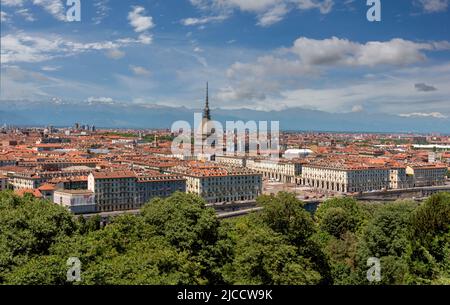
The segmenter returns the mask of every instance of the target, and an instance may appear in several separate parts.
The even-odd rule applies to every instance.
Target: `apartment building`
[[[53,179],[65,177],[66,178],[83,176],[87,176],[92,170],[83,170],[81,171],[53,171],[49,172],[29,171],[17,172],[10,175],[9,180],[14,189],[14,190],[21,189],[34,189],[38,188],[43,184]]]
[[[82,167],[80,166],[86,167],[95,168],[97,164],[103,161],[99,159],[69,159],[65,160],[63,159],[61,160],[45,160],[32,162],[30,161],[19,161],[17,166],[28,167],[33,167],[42,169],[44,171],[59,171],[65,168],[76,167]]]
[[[389,179],[390,183],[389,188],[392,189],[401,189],[408,188],[412,186],[411,179],[406,173],[406,166],[396,166],[391,168],[390,169],[390,177]]]
[[[0,191],[2,191],[8,189],[8,177],[4,175],[1,175],[0,173]]]
[[[186,178],[186,191],[200,196],[205,199],[208,203],[220,203],[242,201],[255,200],[262,192],[262,175],[249,169],[244,168],[220,166],[212,164],[200,162],[192,162],[187,165],[183,165],[172,168],[170,172],[181,175]]]
[[[254,159],[250,159],[246,161],[246,167],[262,174],[264,178],[274,179],[286,183],[295,183],[297,177],[302,174],[302,167],[303,163],[298,161],[278,160],[279,161],[269,160]]]
[[[7,166],[15,166],[17,162],[14,157],[2,156],[0,154],[0,167]]]
[[[243,156],[216,156],[215,159],[216,162],[224,165],[231,166],[242,167],[246,167],[246,164],[247,158]]]
[[[153,198],[158,197],[167,197],[177,191],[185,192],[186,188],[186,182],[183,177],[172,175],[166,175],[155,172],[148,172],[139,174],[132,171],[117,171],[111,172],[105,171],[103,172],[93,172],[88,177],[88,189],[95,193],[95,200],[98,211],[112,211],[137,209]]]
[[[412,187],[437,186],[446,184],[445,183],[447,171],[447,166],[443,165],[436,164],[422,163],[416,163],[412,164],[409,164],[406,169],[406,174],[412,177]]]
[[[383,166],[374,166],[359,164],[353,164],[321,162],[319,163],[303,165],[302,176],[302,180],[303,184],[316,188],[329,191],[346,193],[347,192],[363,192],[377,190],[388,189],[390,186],[390,169]]]
[[[53,195],[53,201],[54,203],[65,207],[69,209],[72,213],[77,214],[96,213],[95,193],[89,190],[56,190]]]

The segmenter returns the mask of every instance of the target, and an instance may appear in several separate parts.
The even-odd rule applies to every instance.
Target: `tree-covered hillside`
[[[260,212],[231,220],[219,221],[213,210],[205,207],[205,202],[197,196],[178,193],[167,199],[155,199],[146,205],[139,216],[120,216],[104,227],[100,226],[98,217],[87,220],[73,216],[65,209],[48,202],[29,197],[21,198],[10,192],[1,192],[0,197],[0,284],[67,284],[68,257],[78,257],[81,262],[81,281],[73,283],[82,285],[103,284],[121,285],[126,284],[289,284],[295,285],[312,284],[370,284],[367,279],[367,259],[372,256],[381,260],[381,281],[372,284],[450,284],[450,194],[445,193],[434,195],[422,204],[406,201],[385,204],[377,203],[361,203],[349,198],[333,199],[322,204],[313,216],[304,209],[302,203],[289,193],[281,193],[276,196],[261,196],[257,202],[265,208]]]

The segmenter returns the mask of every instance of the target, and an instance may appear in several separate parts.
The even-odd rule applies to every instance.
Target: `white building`
[[[219,166],[201,162],[191,163],[192,164],[171,168],[170,172],[182,175],[186,178],[186,192],[196,194],[202,197],[209,203],[220,203],[242,201],[255,200],[262,192],[262,175],[250,170],[243,168]]]
[[[296,161],[281,160],[277,161],[269,160],[264,160],[250,159],[246,161],[246,167],[250,169],[258,172],[262,174],[265,178],[274,179],[286,183],[296,183],[296,178],[300,176],[302,172],[302,162]]]
[[[351,192],[363,192],[387,189],[390,187],[390,172],[389,168],[382,166],[371,166],[329,163],[325,162],[321,164],[309,164],[303,166],[302,175],[302,180],[303,184],[316,188],[334,192],[340,192],[344,193]]]
[[[91,191],[87,190],[56,190],[53,195],[53,201],[54,203],[65,207],[69,209],[72,213],[77,214],[85,214],[92,213],[96,212],[95,193]]]
[[[313,151],[309,149],[289,149],[284,152],[283,157],[286,159],[292,159],[303,158],[313,154]]]

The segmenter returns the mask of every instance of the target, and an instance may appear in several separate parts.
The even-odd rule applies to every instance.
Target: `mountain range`
[[[43,126],[52,125],[58,127],[71,126],[76,122],[106,128],[170,128],[173,122],[180,120],[193,122],[193,113],[202,111],[199,109],[191,109],[184,107],[174,107],[146,104],[131,104],[115,102],[104,102],[88,103],[56,101],[17,101],[1,100],[0,105],[0,125],[35,126]],[[241,120],[246,122],[250,120],[261,121],[280,121],[280,130],[305,131],[335,131],[358,132],[383,132],[450,133],[450,118],[422,117],[403,117],[391,114],[359,112],[343,113],[332,113],[301,108],[292,108],[270,112],[247,109],[237,109],[231,110],[218,108],[212,110],[213,119],[220,122]]]

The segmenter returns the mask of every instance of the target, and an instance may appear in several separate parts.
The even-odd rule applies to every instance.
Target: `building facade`
[[[264,160],[250,159],[246,161],[246,167],[262,174],[264,178],[273,179],[285,183],[295,183],[297,177],[299,177],[302,173],[302,163],[293,161],[282,160],[276,161],[268,160]]]
[[[237,156],[216,156],[215,160],[216,162],[227,166],[246,167],[246,163],[247,159],[245,157]]]
[[[198,163],[190,166],[180,166],[172,168],[171,172],[181,175],[186,178],[186,192],[196,194],[203,198],[209,203],[222,203],[255,200],[262,192],[262,175],[253,171],[244,168],[226,167]]]
[[[445,183],[447,171],[447,167],[443,165],[427,164],[410,164],[406,169],[407,175],[412,176],[412,187],[416,187],[435,186],[444,185]]]
[[[77,214],[81,214],[96,213],[96,207],[95,196],[94,192],[87,190],[56,190],[53,195],[53,201],[54,203],[65,207],[69,209],[72,213]]]
[[[0,174],[0,191],[2,191],[8,189],[8,177]]]
[[[158,197],[167,197],[171,195],[176,191],[185,192],[186,188],[186,183],[185,179],[179,176],[167,175],[163,175],[158,173],[144,174],[137,174],[132,171],[118,171],[114,172],[94,172],[89,175],[88,180],[88,189],[95,193],[95,199],[97,206],[97,210],[101,212],[106,211],[114,211],[138,209],[143,205],[153,198]]]
[[[390,169],[383,167],[352,167],[344,165],[338,166],[330,164],[331,165],[321,165],[307,164],[309,165],[304,165],[302,173],[302,183],[308,186],[328,191],[345,193],[350,192],[364,192],[376,190],[388,189],[390,186]]]

